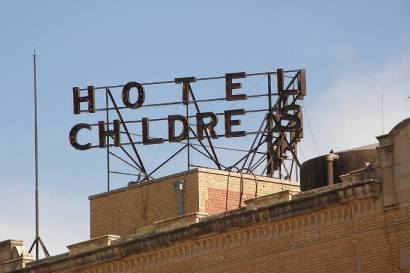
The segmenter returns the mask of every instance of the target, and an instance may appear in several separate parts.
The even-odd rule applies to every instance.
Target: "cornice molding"
[[[238,247],[259,241],[282,237],[294,233],[303,232],[329,225],[345,222],[357,217],[374,214],[376,210],[376,201],[380,193],[380,184],[376,181],[371,180],[347,185],[336,184],[325,189],[303,193],[299,198],[275,204],[254,210],[248,210],[244,208],[213,216],[193,225],[175,230],[147,236],[131,236],[117,240],[110,246],[73,256],[64,256],[37,261],[27,265],[21,272],[70,272],[76,270],[86,273],[131,273],[173,262],[181,261],[206,254]]]

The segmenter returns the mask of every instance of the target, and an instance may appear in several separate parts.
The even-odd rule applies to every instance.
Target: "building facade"
[[[71,272],[94,273],[169,272],[367,272],[410,272],[410,119],[406,119],[393,128],[388,134],[378,137],[377,161],[339,176],[342,182],[300,192],[296,183],[260,177],[246,176],[214,170],[198,169],[139,185],[130,185],[125,188],[90,197],[91,217],[91,240],[68,246],[69,252],[37,261],[31,261],[20,241],[7,241],[0,243],[0,272]]]

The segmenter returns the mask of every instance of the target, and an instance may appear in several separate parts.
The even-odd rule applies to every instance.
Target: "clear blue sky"
[[[32,52],[36,47],[38,59],[39,123],[40,131],[41,235],[53,254],[64,252],[66,245],[87,239],[89,217],[88,196],[105,190],[104,151],[81,152],[74,150],[68,143],[68,130],[77,123],[88,119],[72,115],[72,86],[119,84],[132,80],[143,82],[172,79],[179,76],[210,76],[239,71],[254,72],[283,68],[307,68],[309,94],[304,101],[314,138],[307,128],[301,145],[304,152],[303,160],[327,152],[332,148],[339,150],[376,142],[375,136],[382,133],[381,118],[381,95],[385,96],[385,132],[410,114],[410,65],[410,1],[364,1],[30,1],[0,1],[0,68],[2,133],[0,137],[0,240],[9,238],[25,240],[28,246],[34,238],[34,179],[32,68]],[[115,179],[114,187],[125,186],[129,178]]]

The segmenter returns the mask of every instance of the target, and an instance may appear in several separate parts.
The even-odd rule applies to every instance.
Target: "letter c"
[[[70,144],[75,148],[79,150],[87,150],[91,148],[91,143],[83,144],[79,144],[77,138],[78,132],[82,129],[86,129],[91,130],[91,126],[89,124],[83,123],[81,123],[76,125],[70,130],[69,137]]]

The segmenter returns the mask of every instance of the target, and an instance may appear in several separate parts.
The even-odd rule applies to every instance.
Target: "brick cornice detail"
[[[257,241],[270,239],[329,225],[345,222],[357,217],[374,214],[376,210],[376,204],[375,199],[379,197],[380,187],[378,182],[371,180],[347,185],[337,184],[327,190],[321,189],[317,191],[304,193],[297,199],[250,211],[245,208],[210,217],[206,220],[191,226],[152,236],[131,237],[117,240],[112,246],[98,249],[71,257],[67,256],[57,257],[29,264],[20,272],[68,272],[76,270],[86,273],[120,273],[137,272],[143,269],[159,266],[168,263],[180,261],[213,252],[249,244]]]

